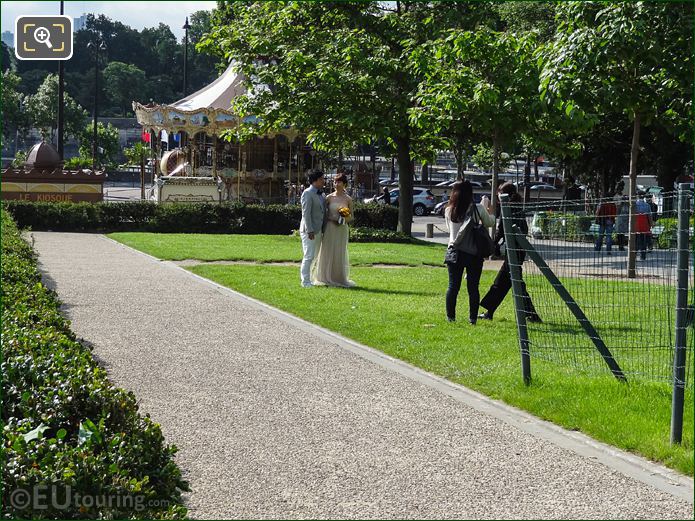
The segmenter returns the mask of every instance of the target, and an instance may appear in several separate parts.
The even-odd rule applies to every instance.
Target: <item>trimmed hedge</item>
[[[2,367],[2,420],[4,425],[2,445],[3,471],[3,518],[94,519],[184,519],[187,513],[180,494],[189,489],[173,459],[176,448],[165,443],[160,427],[147,416],[140,416],[134,394],[114,387],[93,358],[90,349],[76,340],[67,320],[61,315],[57,296],[42,284],[34,252],[22,238],[10,216],[3,210],[1,214],[2,280],[1,284],[3,356]],[[48,499],[35,510],[31,505],[23,507],[27,497],[35,499],[45,493]],[[91,504],[78,498],[94,498]],[[63,507],[66,496],[73,500]]]
[[[116,231],[141,231],[175,233],[229,233],[286,235],[299,228],[301,217],[301,208],[297,205],[262,205],[190,203],[176,203],[158,204],[146,201],[107,203],[52,203],[9,200],[2,203],[11,214],[20,228],[29,227],[34,230],[111,232]],[[355,219],[353,223],[356,227],[397,230],[398,210],[390,206],[355,204]]]
[[[361,228],[351,227],[349,241],[355,243],[368,243],[372,242],[383,243],[419,243],[419,241],[406,234],[389,230],[366,228]]]

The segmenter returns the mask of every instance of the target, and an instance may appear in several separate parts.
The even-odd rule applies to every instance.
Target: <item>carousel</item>
[[[219,139],[222,134],[244,123],[253,122],[253,117],[242,119],[231,110],[233,99],[246,93],[244,77],[230,66],[213,83],[170,105],[132,103],[137,119],[155,150],[155,182],[150,198],[159,202],[212,202],[233,201],[290,203],[309,172],[314,168],[315,152],[305,145],[303,137],[297,130],[290,128],[254,137],[242,143]]]

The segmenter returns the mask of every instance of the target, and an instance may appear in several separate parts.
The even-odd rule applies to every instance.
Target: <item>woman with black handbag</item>
[[[462,282],[464,270],[468,273],[466,279],[469,298],[469,323],[476,324],[480,297],[478,287],[482,271],[484,258],[490,254],[489,250],[492,242],[486,229],[495,226],[495,217],[489,213],[489,200],[486,196],[480,204],[474,204],[472,185],[467,181],[459,181],[453,184],[450,200],[445,211],[445,220],[450,236],[445,262],[449,273],[449,283],[446,295],[446,308],[447,320],[451,322],[455,321],[457,299]]]

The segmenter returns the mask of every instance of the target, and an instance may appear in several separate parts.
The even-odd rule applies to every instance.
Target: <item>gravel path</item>
[[[94,344],[96,356],[103,360],[114,383],[135,392],[143,409],[161,424],[167,441],[179,447],[178,461],[193,490],[187,497],[191,517],[204,519],[251,518],[418,518],[693,519],[692,480],[673,478],[675,494],[650,482],[650,474],[670,475],[645,462],[636,479],[617,469],[609,450],[599,449],[595,457],[586,457],[591,451],[561,448],[575,443],[576,434],[556,434],[557,443],[530,431],[544,432],[542,424],[508,408],[498,415],[493,402],[473,397],[465,404],[465,391],[429,376],[402,363],[379,362],[379,356],[347,345],[323,332],[287,318],[201,280],[170,263],[159,262],[97,235],[33,232],[46,282],[57,290],[76,333]]]

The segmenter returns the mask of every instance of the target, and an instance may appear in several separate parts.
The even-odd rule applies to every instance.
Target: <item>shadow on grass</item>
[[[436,296],[438,292],[418,292],[403,290],[369,288],[357,286],[350,289],[349,287],[350,291],[356,291],[370,293],[392,295],[396,294],[401,295],[406,295],[425,296],[427,297],[432,296]],[[442,297],[443,299],[443,292]]]

